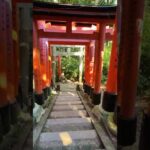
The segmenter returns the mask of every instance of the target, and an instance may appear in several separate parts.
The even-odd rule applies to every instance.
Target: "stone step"
[[[84,106],[80,104],[81,105],[56,105],[53,107],[53,111],[67,110],[83,110],[84,108]]]
[[[87,117],[87,112],[84,110],[75,110],[73,111],[52,111],[49,117],[52,118],[68,118],[79,117],[83,117],[81,118]]]
[[[55,105],[73,105],[82,104],[82,102],[78,100],[74,101],[57,101],[56,99]]]
[[[70,91],[72,92],[68,91],[60,91],[59,94],[72,94],[70,95],[75,94],[77,94],[77,91]]]
[[[93,127],[91,123],[91,119],[89,118],[65,118],[63,119],[48,119],[44,127],[43,132],[53,132],[68,131],[86,130],[94,129],[93,128]]]
[[[76,90],[77,89],[64,87],[60,89],[62,90],[60,91],[65,92],[76,92]]]
[[[68,99],[62,98],[60,99],[55,100],[58,101],[70,101],[68,102],[73,101],[80,101],[80,99],[78,98],[74,99],[76,98],[70,98]]]
[[[55,132],[49,133],[51,132],[41,133],[41,134],[38,141],[36,149],[37,148],[39,150],[86,150],[84,149],[91,150],[95,150],[100,148],[101,144],[99,141],[96,133],[95,130],[87,130],[85,131],[77,131],[59,132]]]
[[[70,93],[66,94],[62,93],[63,94],[59,94],[58,97],[60,96],[69,97],[79,97],[79,95],[75,93],[72,93],[68,94]]]
[[[79,95],[75,92],[60,92],[59,95],[68,96],[77,96]]]
[[[80,98],[79,97],[69,96],[59,96],[58,95],[57,100],[74,100],[72,101],[76,100],[80,100]]]

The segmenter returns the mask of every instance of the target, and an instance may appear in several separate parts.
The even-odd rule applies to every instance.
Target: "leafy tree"
[[[141,60],[140,67],[139,81],[138,85],[138,94],[143,95],[150,95],[150,26],[149,28],[150,22],[150,1],[148,0],[146,2],[145,10],[144,23],[143,29],[142,46]]]
[[[116,5],[116,1],[118,0],[33,0],[36,1],[51,2],[61,3],[65,4],[69,4],[84,5]]]
[[[69,79],[77,81],[79,77],[79,58],[76,56],[63,56],[62,59],[62,70],[64,73],[66,78]]]
[[[108,71],[109,64],[111,51],[112,43],[113,42],[106,42],[104,48],[103,59],[103,63],[102,78],[102,83],[105,84],[106,84],[107,79]]]

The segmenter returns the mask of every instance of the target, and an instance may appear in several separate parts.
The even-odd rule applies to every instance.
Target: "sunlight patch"
[[[73,96],[74,96],[76,95],[70,92],[67,93]]]
[[[70,135],[68,135],[70,134],[66,132],[62,132],[58,135],[60,135],[61,140],[64,146],[65,145],[66,146],[72,144],[72,139]]]

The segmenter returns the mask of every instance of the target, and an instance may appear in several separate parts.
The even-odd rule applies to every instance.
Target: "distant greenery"
[[[102,78],[102,83],[105,84],[106,84],[108,72],[109,63],[110,57],[111,52],[112,42],[106,42],[105,44],[103,58],[103,63]]]
[[[69,79],[76,81],[78,81],[79,77],[79,57],[75,56],[63,56],[62,59],[62,71],[63,71],[66,78]]]
[[[79,68],[79,58],[77,57],[62,57],[62,61],[63,71],[66,77],[66,78],[76,80],[78,80]],[[116,5],[117,1],[118,0],[35,0],[33,1],[50,2],[61,3],[66,4],[70,4],[85,5],[89,5],[89,6],[93,5],[97,5],[101,6],[106,5]],[[104,85],[107,79],[108,69],[109,61],[111,46],[110,42],[108,43],[106,43],[105,46],[103,61],[103,71],[102,82]],[[59,51],[65,51],[65,48],[59,48],[58,52]],[[76,51],[78,50],[75,47],[74,49],[72,48],[71,52]]]
[[[142,44],[142,51],[141,56],[140,71],[139,77],[138,90],[138,95],[150,95],[150,1],[148,0],[146,2],[145,12],[144,21],[143,31]]]
[[[75,56],[63,56],[62,59],[62,71],[67,79],[72,79],[70,80],[78,81],[79,77],[79,57]],[[106,44],[105,42],[104,53],[103,58],[103,62],[102,79],[102,83],[105,84],[107,80],[108,69],[110,56],[111,52],[112,42],[107,42]],[[65,48],[58,48],[57,51],[61,51],[61,52],[65,50]],[[71,48],[71,51],[76,51],[80,49],[75,48]],[[57,78],[58,80],[58,77]]]
[[[49,2],[61,3],[66,4],[73,4],[88,5],[116,5],[117,1],[118,0],[34,0],[34,1]]]

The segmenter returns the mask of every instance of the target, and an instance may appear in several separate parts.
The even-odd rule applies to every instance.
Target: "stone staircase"
[[[57,98],[52,110],[52,111],[49,115],[40,135],[36,145],[36,149],[39,150],[97,150],[104,149],[93,126],[91,122],[91,118],[88,115],[75,89],[76,89],[75,85],[73,84],[61,84],[61,91]]]

